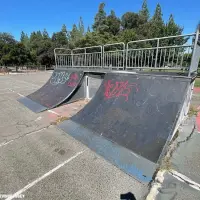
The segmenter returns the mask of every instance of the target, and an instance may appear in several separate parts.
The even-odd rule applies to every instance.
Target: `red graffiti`
[[[77,82],[79,78],[79,76],[75,73],[71,74],[71,75],[67,84],[69,87],[76,87],[78,83]]]
[[[78,80],[79,78],[77,74],[76,73],[73,73],[72,75],[71,73],[70,80]]]
[[[135,89],[137,93],[138,91],[137,83],[133,83],[129,84],[128,81],[122,82],[118,82],[112,83],[111,80],[107,80],[109,81],[106,81],[105,86],[105,90],[104,95],[106,99],[108,99],[116,97],[124,96],[125,97],[125,101],[128,101],[128,98],[130,93],[132,89],[132,88],[136,88]]]

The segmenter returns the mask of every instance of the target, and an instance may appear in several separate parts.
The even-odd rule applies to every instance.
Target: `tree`
[[[4,32],[2,33],[0,33],[0,43],[3,44],[1,43],[8,44],[15,44],[16,42],[16,41],[12,35],[8,33]]]
[[[173,15],[171,14],[167,23],[166,24],[165,35],[168,36],[177,35],[181,35],[183,30],[183,28],[176,24],[174,20]]]
[[[87,31],[87,33],[92,32],[90,30],[90,26],[88,26]]]
[[[162,18],[162,13],[160,4],[157,4],[154,15],[153,16],[151,20],[151,36],[154,37],[160,37],[164,36],[165,28],[164,22]]]
[[[45,28],[42,34],[43,38],[43,39],[48,40],[46,39],[50,39],[49,35],[46,29]]]
[[[74,24],[71,32],[70,33],[70,48],[74,48],[79,46],[79,42],[83,37],[82,32],[81,34],[80,29],[77,28],[76,24]]]
[[[80,17],[79,24],[79,31],[81,36],[83,36],[85,32],[85,30],[83,21],[82,17]]]
[[[30,47],[30,41],[28,35],[26,34],[22,31],[21,34],[20,41],[28,50]]]
[[[112,33],[110,34],[117,35],[119,33],[120,29],[120,21],[116,16],[114,11],[112,9],[111,12],[109,16],[107,16],[106,20],[106,24],[108,27],[108,28],[107,32]]]
[[[119,42],[122,42],[127,43],[131,41],[137,40],[138,39],[137,32],[136,34],[135,30],[131,29],[127,29],[122,32],[121,33],[119,36]]]
[[[63,25],[62,26],[61,31],[54,33],[53,33],[52,38],[53,44],[54,42],[55,47],[64,47],[68,48],[69,44],[69,41],[67,29],[65,24]]]
[[[148,22],[150,14],[149,15],[149,10],[147,4],[147,0],[144,0],[142,6],[142,8],[139,12],[139,24],[144,24]]]
[[[127,12],[122,16],[121,20],[121,24],[124,30],[125,29],[133,29],[138,27],[138,23],[139,17],[137,13],[131,12]]]
[[[105,4],[103,3],[102,2],[99,6],[98,13],[96,14],[93,26],[92,26],[94,31],[98,31],[102,33],[107,30],[108,26],[107,28],[106,21],[106,12],[104,10]]]

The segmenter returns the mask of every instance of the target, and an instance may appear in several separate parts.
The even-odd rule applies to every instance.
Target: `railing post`
[[[71,54],[72,62],[72,69],[74,67],[73,56],[73,50],[71,50]]]
[[[56,53],[56,49],[54,49],[55,64],[55,65],[57,69],[57,61],[56,56],[57,58]]]
[[[104,44],[102,47],[102,68],[104,68]]]
[[[128,43],[127,43],[125,52],[126,54],[126,60],[125,63],[126,61],[125,65],[125,69],[127,69],[128,65]]]
[[[126,54],[125,47],[125,43],[123,43],[123,70],[125,70],[125,52]]]
[[[191,61],[190,66],[190,67],[188,75],[190,77],[192,72],[192,68],[194,68],[193,65],[195,65],[195,57],[196,49],[197,47],[200,34],[200,24],[197,28],[196,35],[195,34],[195,39],[193,48]],[[196,67],[198,70],[198,63],[196,63],[197,66]]]
[[[84,62],[84,66],[86,66],[86,47],[85,49],[85,53],[84,60],[85,58]]]
[[[154,66],[156,69],[157,65],[158,54],[159,46],[159,39],[158,37],[157,42],[156,55],[155,60],[155,64]]]

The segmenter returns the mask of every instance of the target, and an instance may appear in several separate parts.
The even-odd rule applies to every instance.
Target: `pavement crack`
[[[189,137],[188,135],[185,140],[181,141],[178,142],[176,146],[177,149],[181,144],[186,142],[190,140],[196,128],[196,125],[194,125],[192,130],[190,134],[189,133]]]
[[[186,137],[187,138],[181,141],[176,141],[178,137],[177,135],[176,139],[169,145],[167,152],[165,156],[161,161],[161,165],[160,165],[159,169],[171,170],[172,168],[171,163],[171,159],[173,155],[173,154],[180,146],[182,144],[189,141],[192,137],[193,133],[194,134],[196,127],[194,124],[190,134]]]

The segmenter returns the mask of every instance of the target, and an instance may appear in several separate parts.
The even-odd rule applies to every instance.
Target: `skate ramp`
[[[93,99],[78,113],[69,120],[65,121],[59,125],[59,128],[80,141],[118,167],[142,182],[150,182],[155,171],[158,163],[164,152],[167,144],[170,140],[172,136],[186,97],[187,91],[190,84],[190,79],[185,77],[174,77],[150,75],[107,73],[99,89]]]
[[[84,76],[84,72],[82,71],[78,71],[66,69],[55,69],[52,75],[45,85],[35,92],[25,97],[20,98],[18,101],[27,107],[31,110],[37,113],[45,110],[53,108],[59,105],[64,102],[70,101],[70,102],[83,98],[84,92],[82,92],[84,86],[81,87],[82,81]]]

